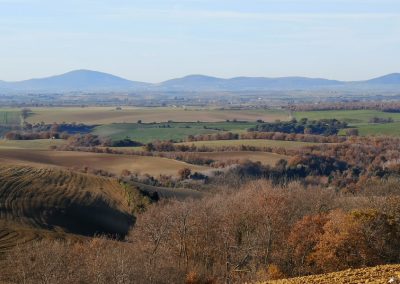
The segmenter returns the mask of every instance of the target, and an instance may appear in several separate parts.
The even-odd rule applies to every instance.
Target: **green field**
[[[242,145],[260,147],[281,147],[287,149],[297,149],[305,146],[318,145],[319,143],[288,141],[267,140],[263,139],[244,139],[242,140],[229,140],[207,141],[201,141],[191,142],[177,143],[191,146],[190,145],[194,144],[198,147],[204,146],[214,148],[225,146],[238,146]]]
[[[366,136],[371,135],[380,136],[378,135],[400,136],[400,113],[392,113],[384,112],[376,110],[340,110],[336,111],[317,111],[297,112],[293,115],[298,119],[306,117],[306,118],[315,120],[324,119],[336,119],[347,122],[351,128],[357,128],[359,131],[359,135]],[[369,123],[370,119],[374,117],[383,118],[391,118],[395,121],[392,123]],[[345,135],[346,130],[342,129],[339,133],[339,135]]]
[[[383,135],[384,136],[400,136],[400,122],[394,122],[394,123],[372,124],[360,124],[354,125],[359,131],[359,135],[364,136],[372,135],[377,136]],[[338,134],[343,134],[343,130]]]
[[[293,114],[296,119],[306,118],[314,120],[325,119],[335,119],[349,123],[349,124],[368,123],[370,119],[374,117],[385,118],[393,118],[394,121],[400,121],[400,113],[392,113],[384,112],[376,110],[341,110],[335,111],[337,110],[329,111],[318,111],[296,112]]]
[[[196,122],[173,122],[169,123],[145,124],[132,123],[130,124],[127,123],[123,124],[110,124],[97,126],[92,133],[104,137],[110,138],[113,140],[120,140],[128,137],[133,140],[144,143],[146,143],[157,140],[169,140],[180,141],[186,138],[190,135],[207,134],[214,134],[220,132],[229,131],[238,133],[242,132],[251,127],[255,127],[256,123],[244,122],[216,122],[212,123]]]
[[[20,114],[22,113],[18,110],[14,109],[0,109],[0,125],[20,125],[21,121]]]

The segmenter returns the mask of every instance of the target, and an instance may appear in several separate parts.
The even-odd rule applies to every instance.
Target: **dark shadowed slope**
[[[2,230],[0,234],[0,248],[5,245],[10,245],[10,237],[15,244],[20,238],[23,242],[28,234],[28,240],[38,232],[59,233],[71,233],[77,235],[92,236],[96,234],[108,234],[125,236],[132,225],[134,221],[129,209],[124,190],[116,180],[74,172],[66,170],[10,166],[0,166],[0,223]]]

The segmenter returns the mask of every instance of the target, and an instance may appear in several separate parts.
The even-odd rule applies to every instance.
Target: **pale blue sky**
[[[108,0],[0,0],[0,80],[17,80],[63,73],[75,69],[89,69],[107,72],[134,80],[154,82],[190,74],[204,74],[222,77],[247,76],[262,76],[271,77],[295,75],[348,80],[364,79],[393,72],[400,72],[400,0],[180,0],[148,0],[142,1]]]

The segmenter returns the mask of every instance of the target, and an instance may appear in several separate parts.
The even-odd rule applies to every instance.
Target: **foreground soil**
[[[368,268],[354,269],[350,269],[343,271],[326,274],[316,275],[287,279],[264,282],[266,284],[299,284],[308,283],[335,284],[378,283],[390,283],[389,281],[392,277],[398,281],[396,282],[392,282],[393,284],[400,283],[400,265],[384,265]]]

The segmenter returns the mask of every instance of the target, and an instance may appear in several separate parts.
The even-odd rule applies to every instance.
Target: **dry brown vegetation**
[[[288,159],[288,156],[281,155],[273,153],[263,152],[253,152],[239,151],[237,152],[214,152],[196,153],[196,155],[202,158],[209,158],[216,161],[223,162],[236,161],[237,165],[238,164],[245,160],[248,160],[256,162],[260,162],[267,165],[275,165],[279,160],[284,159]]]
[[[26,250],[22,247],[7,254],[10,274],[6,280],[30,283],[106,283],[118,278],[118,283],[240,283],[327,272],[396,262],[400,262],[400,227],[397,221],[400,213],[398,188],[392,186],[393,182],[381,182],[379,189],[374,186],[366,188],[364,194],[350,195],[341,194],[329,189],[305,188],[295,182],[283,188],[275,187],[264,180],[250,183],[238,191],[224,191],[196,200],[161,202],[151,206],[143,213],[138,216],[136,224],[125,243],[103,240],[93,240],[76,244],[65,242],[47,242],[35,243]]]
[[[161,141],[146,145],[148,152],[112,154],[110,149],[90,147],[81,150],[100,152],[9,150],[0,151],[0,162],[26,164],[39,166],[35,169],[24,167],[1,167],[0,174],[0,209],[4,229],[0,230],[0,247],[4,252],[2,281],[14,283],[221,283],[236,283],[265,281],[326,273],[326,279],[341,280],[329,272],[388,264],[400,263],[400,139],[376,137],[370,138],[350,137],[340,143],[314,144],[306,147],[280,148],[267,148],[271,153],[253,151],[226,146],[225,152],[205,151],[194,146]],[[171,186],[165,189],[166,195],[174,192],[174,188],[186,184],[202,190],[192,196],[187,188],[182,200],[162,200],[154,204],[137,193],[127,193],[127,188],[115,180],[64,170],[79,166],[101,169],[122,175],[120,179],[135,185],[144,183],[137,171],[147,172],[157,177],[146,176],[146,187]],[[235,158],[237,165],[213,172],[209,177],[195,178],[195,171],[211,169],[176,161],[172,159],[201,163],[208,159],[228,165]],[[93,235],[95,231],[106,234],[117,233],[126,238],[121,241],[99,238],[82,238]],[[364,277],[363,271],[341,275],[353,279],[372,280],[383,269]],[[128,222],[134,212],[136,219],[135,226]],[[314,276],[314,281],[325,281],[325,276]],[[264,164],[247,161],[248,158],[258,161],[264,159]],[[299,278],[296,283],[307,283],[307,278]],[[22,244],[12,249],[19,239]],[[177,175],[173,182],[171,175]]]

